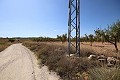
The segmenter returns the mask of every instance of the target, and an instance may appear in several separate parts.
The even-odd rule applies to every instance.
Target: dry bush
[[[0,52],[7,48],[9,46],[4,45],[0,45]]]
[[[111,68],[103,67],[103,63],[102,65],[98,60],[88,60],[87,56],[88,57],[91,54],[99,54],[97,53],[93,50],[85,47],[84,48],[82,47],[80,51],[81,51],[80,53],[81,57],[80,58],[74,57],[68,57],[66,56],[67,52],[67,46],[63,45],[64,44],[54,43],[47,43],[43,42],[39,43],[35,43],[31,42],[32,43],[26,43],[24,44],[30,48],[28,49],[30,49],[35,52],[36,55],[38,59],[42,59],[39,61],[41,61],[40,63],[48,66],[49,70],[53,70],[53,71],[57,72],[58,76],[59,74],[60,76],[63,80],[120,80],[120,76],[119,78],[120,73],[120,69],[115,68]]]
[[[92,54],[95,54],[96,56],[97,53],[90,49],[86,48],[81,48],[80,51],[80,56],[83,57],[87,57]]]
[[[118,68],[92,68],[94,69],[90,69],[89,72],[89,80],[120,80],[120,69]]]
[[[35,43],[31,42],[33,43],[24,43],[25,46],[30,47],[28,48],[35,52],[36,55],[38,59],[42,59],[40,60],[42,64],[47,65],[50,71],[51,70],[55,71],[59,74],[57,75],[60,75],[62,79],[67,80],[69,79],[74,80],[79,80],[81,77],[81,80],[82,80],[82,76],[81,76],[83,72],[86,72],[90,69],[88,68],[99,67],[101,66],[98,61],[92,60],[94,61],[89,61],[87,58],[88,55],[91,54],[95,54],[91,52],[92,51],[87,49],[85,50],[81,50],[81,56],[83,56],[79,58],[75,57],[68,57],[66,56],[67,52],[67,47],[62,45],[57,45],[54,43],[55,44],[51,43],[45,43],[43,42],[39,43]],[[78,77],[80,78],[76,78],[76,76]]]
[[[7,47],[11,45],[11,43],[9,43],[7,39],[0,39],[0,52],[7,48]]]

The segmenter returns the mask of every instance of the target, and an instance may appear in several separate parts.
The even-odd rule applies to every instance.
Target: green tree
[[[94,37],[91,33],[89,36],[90,46],[92,46],[93,41],[93,37]]]
[[[118,51],[117,42],[119,41],[120,37],[120,21],[117,21],[117,22],[109,26],[108,27],[107,29],[103,30],[99,30],[99,29],[95,31],[98,33],[98,34],[103,36],[107,42],[108,42],[114,45],[117,53]]]
[[[102,41],[102,45],[105,42],[105,39],[104,36],[102,35],[103,34],[103,31],[98,28],[98,30],[94,30],[95,31],[95,38],[97,39],[95,41],[99,42],[99,41]],[[102,34],[99,34],[99,33],[102,33]],[[99,32],[99,33],[98,33]]]
[[[89,38],[87,34],[85,34],[85,41],[88,42],[89,40]]]
[[[15,39],[13,38],[9,38],[9,42],[13,43],[14,41],[15,43]]]
[[[61,35],[57,35],[57,39],[58,39],[64,43],[66,40],[67,42],[67,34],[63,34]]]
[[[67,41],[67,34],[63,34],[62,37],[63,38],[62,41],[63,42]]]

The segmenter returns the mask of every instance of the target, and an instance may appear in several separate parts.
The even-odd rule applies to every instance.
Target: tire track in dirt
[[[32,71],[33,69],[31,59],[28,52],[26,52],[26,51],[21,44],[14,44],[12,45],[6,49],[6,50],[1,53],[0,54],[0,80],[36,80],[34,75],[31,73],[33,73]]]
[[[7,62],[4,64],[0,66],[0,72],[1,72],[11,64],[15,61],[17,60],[17,58],[12,60],[11,60],[8,62]]]
[[[32,56],[30,53],[30,52],[26,47],[22,46],[22,48],[26,50],[26,53],[29,53],[27,55],[30,60],[32,64],[33,72],[32,72],[34,80],[36,80],[35,74],[34,65],[33,61]]]

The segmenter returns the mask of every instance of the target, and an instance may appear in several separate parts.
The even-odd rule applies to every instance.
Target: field
[[[114,47],[115,46],[111,44],[106,42],[102,44],[101,42],[93,42],[92,46],[91,47],[89,42],[81,42],[80,47],[80,58],[73,56],[69,57],[68,54],[68,46],[67,48],[68,43],[66,42],[39,42],[33,41],[30,39],[5,39],[7,38],[3,39],[4,38],[0,39],[0,51],[2,51],[6,48],[12,44],[18,43],[22,43],[32,51],[33,51],[39,62],[39,65],[44,65],[48,66],[49,70],[57,72],[57,74],[62,78],[60,79],[67,80],[120,80],[120,76],[119,78],[120,72],[120,68],[119,70],[120,63],[115,65],[116,66],[108,67],[107,66],[105,62],[104,64],[98,61],[97,59],[93,60],[89,60],[88,57],[88,56],[92,54],[96,55],[100,55],[103,54],[107,57],[111,56],[114,57],[119,57],[120,59],[120,43],[117,44],[119,50],[117,54]],[[72,52],[75,52],[75,49],[73,49]]]
[[[87,58],[90,54],[94,54],[99,55],[103,54],[108,57],[109,56],[119,56],[120,52],[116,53],[115,50],[114,46],[108,43],[101,44],[103,43],[99,42],[94,42],[92,47],[89,44],[89,42],[82,42],[81,45],[81,53],[80,51],[81,57],[79,58],[74,56],[70,57],[67,56],[68,52],[67,43],[57,42],[32,42],[28,41],[30,42],[25,41],[27,42],[22,43],[26,46],[31,50],[34,52],[37,57],[38,61],[39,59],[39,64],[46,65],[48,66],[49,70],[57,72],[58,75],[60,75],[61,79],[66,80],[120,80],[120,76],[119,78],[120,73],[119,64],[114,66],[115,67],[107,67],[106,64],[104,64],[100,62],[97,60],[90,60]],[[120,43],[118,43],[119,51],[120,49]],[[74,53],[74,48],[73,51]]]
[[[25,41],[31,41],[31,40],[27,38],[28,39],[20,38],[22,39],[9,38],[0,38],[0,53],[2,51],[12,44],[19,43],[21,43]]]
[[[107,56],[119,56],[120,58],[120,43],[116,44],[118,45],[118,48],[119,50],[117,54],[114,47],[115,46],[111,44],[106,42],[102,44],[102,42],[93,42],[93,44],[91,47],[89,42],[82,42],[81,44],[81,48],[84,48],[92,50],[94,53],[99,54],[103,54]]]

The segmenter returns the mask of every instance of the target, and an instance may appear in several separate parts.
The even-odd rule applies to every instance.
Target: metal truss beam
[[[68,51],[70,57],[70,54],[77,54],[80,58],[80,0],[69,0],[69,13],[68,28]],[[74,53],[72,53],[72,48],[75,48],[76,50],[76,52]],[[74,45],[73,39],[74,40],[75,39],[76,40]]]

